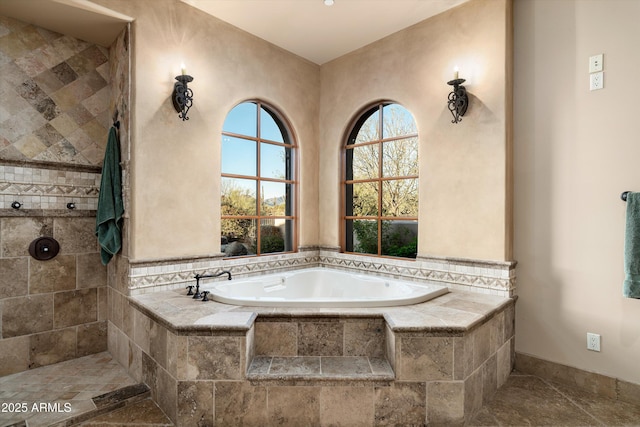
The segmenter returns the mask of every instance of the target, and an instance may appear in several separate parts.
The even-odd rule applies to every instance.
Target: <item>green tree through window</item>
[[[345,146],[344,183],[344,251],[396,257],[416,258],[417,252],[418,200],[418,137],[416,124],[410,112],[398,104],[380,103],[366,111],[357,121],[349,136]]]
[[[295,242],[294,187],[295,183],[294,164],[294,147],[288,130],[280,116],[271,108],[257,101],[242,103],[233,108],[226,117],[222,133],[221,224],[221,249],[226,256],[257,255],[280,252],[295,251]]]

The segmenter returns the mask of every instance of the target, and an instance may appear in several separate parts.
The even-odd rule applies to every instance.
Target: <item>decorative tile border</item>
[[[95,210],[97,206],[100,180],[100,172],[65,170],[33,167],[26,165],[17,166],[0,164],[0,209],[10,209],[13,202],[18,200],[24,209],[41,209],[45,210],[60,209],[66,209],[67,203],[73,202],[78,210]]]
[[[167,261],[148,261],[131,264],[129,279],[129,290],[132,295],[162,290],[175,289],[193,282],[193,276],[197,273],[211,273],[223,270],[230,270],[234,277],[245,277],[302,268],[322,266],[358,272],[374,273],[405,280],[434,282],[445,285],[452,289],[509,297],[515,294],[515,263],[455,259],[423,258],[413,261],[372,257],[340,253],[327,248],[313,250],[306,248],[302,252],[252,258],[248,257],[231,259],[216,257],[202,259]]]

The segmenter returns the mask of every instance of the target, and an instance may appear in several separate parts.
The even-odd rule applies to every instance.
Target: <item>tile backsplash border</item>
[[[100,185],[101,167],[77,167],[72,165],[66,168],[59,164],[51,165],[43,163],[36,163],[0,161],[0,209],[12,209],[11,206],[14,201],[21,203],[21,209],[30,210],[67,210],[67,203],[73,202],[77,210],[96,210]]]
[[[515,262],[503,262],[447,258],[420,257],[416,260],[393,259],[341,253],[331,248],[315,248],[309,247],[299,252],[258,257],[224,258],[221,254],[209,257],[131,262],[129,270],[129,293],[133,295],[163,290],[177,289],[193,283],[195,273],[210,273],[222,270],[230,270],[234,277],[245,277],[320,266],[365,273],[374,273],[403,280],[430,282],[448,286],[452,290],[460,290],[507,297],[515,295]]]

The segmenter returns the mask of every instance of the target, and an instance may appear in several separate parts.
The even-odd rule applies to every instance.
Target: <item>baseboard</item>
[[[640,385],[605,375],[590,372],[573,367],[541,359],[534,356],[516,352],[515,361],[515,369],[520,372],[535,375],[539,377],[575,387],[609,398],[640,405]]]

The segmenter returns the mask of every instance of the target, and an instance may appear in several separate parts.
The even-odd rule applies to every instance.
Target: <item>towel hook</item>
[[[116,108],[113,115],[113,126],[117,129],[119,129],[120,125],[118,118],[119,113],[117,108]]]
[[[628,193],[631,191],[624,191],[621,195],[621,199],[626,202],[627,201]]]

